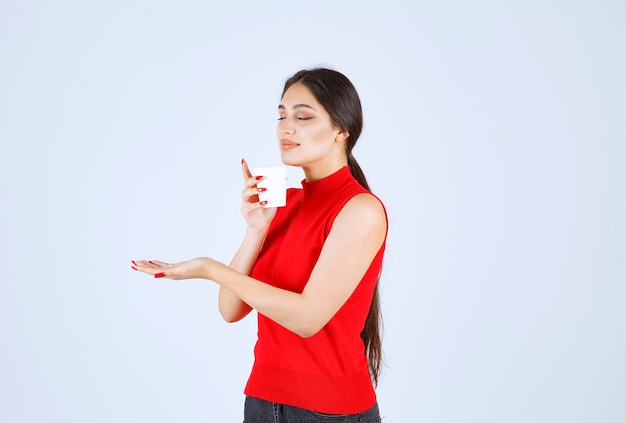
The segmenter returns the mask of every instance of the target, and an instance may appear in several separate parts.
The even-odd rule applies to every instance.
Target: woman
[[[334,421],[380,422],[374,389],[381,364],[381,347],[379,329],[378,283],[387,232],[387,219],[383,205],[369,190],[362,172],[351,152],[362,130],[362,114],[360,100],[352,83],[340,72],[319,68],[300,71],[286,81],[278,111],[277,137],[283,164],[302,167],[305,175],[301,189],[288,189],[286,206],[279,209],[267,207],[258,199],[260,175],[253,177],[246,162],[242,159],[244,181],[242,213],[248,225],[242,244],[229,266],[208,258],[200,258],[176,264],[168,264],[156,261],[135,261],[133,268],[155,276],[174,279],[205,278],[219,283],[219,309],[225,321],[234,322],[243,318],[254,308],[258,313],[258,339],[255,349],[255,362],[245,390],[244,423],[263,422],[315,422],[330,418]]]

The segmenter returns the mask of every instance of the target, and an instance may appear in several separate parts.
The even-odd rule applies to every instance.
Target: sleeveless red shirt
[[[310,338],[303,338],[259,313],[258,318],[258,338],[255,348],[255,362],[245,390],[246,395],[274,402],[331,414],[352,414],[362,412],[372,407],[377,400],[371,381],[363,343],[360,337],[369,309],[374,289],[382,264],[384,242],[365,275],[347,301],[323,328]],[[307,282],[336,216],[347,202],[355,195],[369,192],[354,179],[347,166],[329,176],[314,182],[302,181],[303,189],[288,189],[287,206],[279,209],[271,224],[263,246],[251,276],[270,285],[295,292],[302,292]]]

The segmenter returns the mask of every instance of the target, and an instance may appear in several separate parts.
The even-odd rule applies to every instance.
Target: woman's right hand
[[[257,175],[256,177],[252,175],[246,161],[242,159],[242,172],[244,180],[244,188],[242,192],[242,205],[241,212],[247,223],[249,229],[260,231],[266,231],[274,217],[277,209],[274,207],[265,207],[266,202],[260,202],[258,194],[261,188],[257,188],[257,183],[261,180],[263,175]]]

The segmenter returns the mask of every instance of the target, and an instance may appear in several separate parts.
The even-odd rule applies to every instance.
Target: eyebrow
[[[292,108],[292,109],[305,108],[310,109],[317,112],[317,110],[309,105],[305,104],[295,104]],[[286,108],[284,105],[280,104],[278,107],[279,110],[286,110]]]

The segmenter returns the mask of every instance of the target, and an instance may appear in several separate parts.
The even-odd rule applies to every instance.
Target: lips
[[[287,140],[284,139],[280,141],[280,145],[282,150],[289,150],[294,148],[298,146],[300,144]]]

